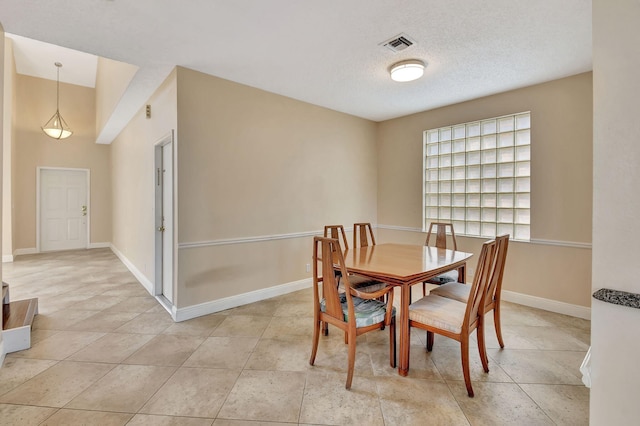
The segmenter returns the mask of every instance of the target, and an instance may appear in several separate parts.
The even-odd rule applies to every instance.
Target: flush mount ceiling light
[[[72,135],[72,131],[62,117],[59,111],[59,72],[62,64],[58,62],[53,63],[57,68],[56,111],[52,117],[49,120],[41,129],[50,137],[58,140],[67,138]]]
[[[390,72],[392,80],[400,82],[406,82],[415,80],[419,78],[423,75],[425,66],[424,62],[416,59],[412,59],[399,62],[391,66]]]

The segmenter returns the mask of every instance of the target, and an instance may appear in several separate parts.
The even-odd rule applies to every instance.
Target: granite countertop
[[[627,292],[623,291],[604,288],[596,291],[593,295],[594,298],[605,302],[629,307],[634,308],[640,309],[640,294]]]

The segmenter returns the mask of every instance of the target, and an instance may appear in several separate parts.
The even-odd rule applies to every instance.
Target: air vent
[[[412,39],[405,34],[401,34],[391,39],[381,43],[380,44],[386,47],[395,52],[399,52],[404,50],[416,43]]]

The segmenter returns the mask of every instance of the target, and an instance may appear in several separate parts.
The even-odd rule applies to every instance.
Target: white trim
[[[179,249],[184,249],[214,246],[261,242],[277,240],[298,238],[322,235],[324,231],[307,231],[302,232],[283,234],[277,234],[260,236],[244,237],[236,238],[205,241],[180,243],[178,246]]]
[[[414,232],[423,233],[424,231],[420,228],[406,227],[391,225],[386,225],[378,224],[375,228],[382,229],[395,230],[399,231]]]
[[[155,262],[153,283],[153,295],[157,297],[163,295],[164,290],[163,263],[164,265],[163,244],[163,237],[158,228],[163,225],[163,200],[165,185],[158,185],[156,170],[163,167],[163,148],[166,144],[171,146],[171,163],[172,170],[171,174],[172,178],[170,190],[171,194],[171,223],[168,230],[171,234],[172,241],[171,266],[171,275],[172,298],[175,299],[176,295],[177,269],[177,253],[178,227],[177,190],[178,186],[177,181],[177,146],[174,129],[171,129],[168,133],[157,141],[154,145],[154,177],[153,181],[154,193],[154,256]]]
[[[528,243],[542,245],[548,245],[566,247],[585,249],[592,249],[592,243],[555,240],[541,239],[532,239],[528,241],[518,240],[512,240],[513,242],[520,243]],[[375,227],[379,229],[385,229],[401,231],[424,233],[425,231],[419,228],[406,227],[379,224]],[[457,236],[468,238],[476,238],[486,240],[487,237],[465,235],[456,233]]]
[[[502,300],[553,312],[590,320],[591,318],[591,308],[543,298],[505,290],[501,290]]]
[[[567,247],[587,249],[592,249],[592,243],[581,242],[561,241],[557,240],[535,239],[531,239],[529,242],[533,244],[548,245]]]
[[[40,203],[41,195],[40,191],[41,183],[41,171],[44,170],[73,171],[80,171],[85,172],[86,182],[86,204],[87,208],[86,223],[86,244],[84,248],[89,248],[91,237],[90,231],[91,227],[90,225],[91,217],[91,207],[90,202],[91,198],[91,194],[90,190],[91,186],[90,169],[86,168],[76,168],[56,167],[38,166],[36,172],[36,248],[37,252],[40,253],[40,226],[41,228],[40,219],[41,221],[40,212]]]
[[[24,248],[22,249],[16,249],[12,255],[3,255],[3,263],[9,262],[13,262],[17,256],[41,253],[35,248]],[[99,242],[97,243],[90,243],[87,249],[108,248],[112,248],[111,243],[107,242]],[[12,260],[5,260],[10,258]]]
[[[89,243],[88,249],[106,248],[110,248],[111,247],[111,243],[107,242],[99,242],[95,243]]]
[[[12,255],[3,255],[2,258],[2,263],[10,263],[14,261],[14,256]]]
[[[175,313],[172,311],[175,311],[175,307],[162,295],[156,295],[155,297],[159,304],[171,315],[175,322]]]
[[[177,309],[173,306],[172,315],[175,321],[179,322],[206,315],[222,311],[228,309],[259,301],[286,294],[296,291],[311,287],[313,282],[311,278],[307,278],[302,280],[296,281],[254,291],[238,295]]]
[[[25,248],[21,249],[16,249],[14,252],[14,257],[17,256],[21,255],[36,254],[38,253],[38,250],[35,248]]]
[[[151,295],[153,295],[154,284],[131,262],[127,259],[125,255],[121,252],[112,244],[110,244],[110,247],[113,252],[135,277]]]

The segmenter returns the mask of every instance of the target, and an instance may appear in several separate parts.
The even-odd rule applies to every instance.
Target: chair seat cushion
[[[428,283],[440,285],[443,284],[450,282],[454,282],[458,281],[458,270],[453,270],[437,276],[426,281]]]
[[[451,299],[434,295],[428,295],[413,303],[409,307],[409,318],[410,320],[458,334],[461,333],[463,322],[467,304]]]
[[[356,320],[356,328],[363,327],[379,323],[384,322],[386,311],[386,303],[373,299],[363,299],[356,297],[352,297]],[[340,300],[345,322],[348,322],[348,304],[345,294],[340,294]],[[326,308],[326,304],[325,299],[321,299],[320,306],[322,312],[325,312]],[[395,315],[395,306],[393,309],[392,315]]]
[[[470,292],[471,286],[463,283],[451,282],[442,285],[430,291],[430,295],[436,295],[450,299],[456,300],[465,303],[467,302]]]

